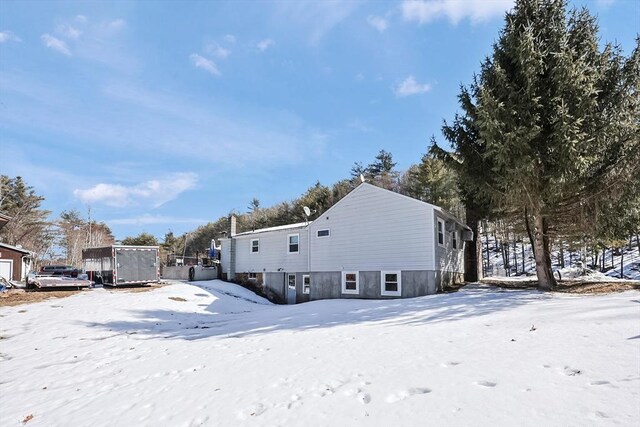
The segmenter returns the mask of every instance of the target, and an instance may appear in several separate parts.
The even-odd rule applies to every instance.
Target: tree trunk
[[[524,239],[521,243],[522,255],[522,269],[523,275],[526,271],[525,270],[525,256]]]
[[[623,271],[624,261],[624,247],[621,253],[620,268],[620,279],[623,279],[624,277]]]
[[[490,258],[489,245],[489,239],[486,222],[485,220],[484,232],[485,232],[486,252],[486,263],[485,276],[488,275],[489,269]]]
[[[535,231],[534,236],[535,252],[536,270],[538,281],[538,289],[548,291],[553,289],[557,284],[551,269],[551,261],[549,251],[549,242],[547,234],[546,236],[547,226],[547,222],[540,212],[534,213]]]
[[[482,276],[482,255],[481,240],[478,232],[479,226],[479,222],[476,213],[467,207],[466,212],[467,224],[471,229],[473,233],[473,240],[465,243],[464,278],[465,282],[477,282]]]
[[[561,268],[563,268],[565,267],[564,262],[564,255],[563,244],[561,241],[560,245],[559,254],[559,263]]]
[[[531,228],[529,220],[529,217],[527,208],[525,206],[524,216],[525,224],[526,226],[526,230],[530,241],[531,247],[535,258],[535,248],[534,237]]]
[[[640,234],[636,234],[636,241],[638,249],[638,252],[640,256]]]
[[[518,264],[516,246],[516,238],[514,233],[513,240],[513,263],[515,270],[515,274],[518,275]]]

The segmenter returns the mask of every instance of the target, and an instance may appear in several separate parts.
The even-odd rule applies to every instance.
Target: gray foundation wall
[[[359,271],[359,294],[342,294],[342,272],[311,272],[311,283],[310,300],[344,298],[377,299],[399,298],[398,297],[388,296],[382,296],[381,291],[381,271]],[[438,289],[440,279],[434,271],[401,271],[401,298],[407,298],[435,294]]]
[[[383,296],[381,290],[381,271],[359,271],[359,294],[342,294],[342,272],[310,272],[310,279],[311,283],[310,294],[303,294],[302,289],[303,282],[302,276],[308,273],[296,272],[296,290],[289,289],[287,282],[289,272],[264,273],[264,285],[267,292],[278,296],[282,300],[291,304],[323,299],[353,298],[360,299],[380,299],[409,298],[434,294],[442,289],[445,284],[460,283],[463,279],[463,273],[441,272],[429,270],[419,271],[401,271],[401,296]]]

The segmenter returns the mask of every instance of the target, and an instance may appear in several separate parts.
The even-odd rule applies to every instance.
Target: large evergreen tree
[[[549,253],[549,237],[554,227],[575,223],[572,219],[581,212],[597,211],[600,201],[628,202],[627,185],[640,185],[638,167],[639,159],[637,77],[631,74],[637,71],[637,50],[627,61],[616,47],[609,45],[600,50],[598,43],[598,29],[594,18],[585,10],[574,10],[567,14],[565,0],[518,0],[512,12],[507,13],[505,27],[493,48],[493,52],[482,66],[479,80],[475,123],[478,128],[483,160],[492,159],[492,173],[483,189],[499,209],[509,212],[526,210],[532,217],[537,275],[540,289],[550,289],[555,285]]]
[[[0,240],[11,245],[20,245],[36,253],[40,257],[50,249],[53,243],[53,235],[50,223],[46,220],[50,212],[41,208],[44,197],[37,195],[32,187],[27,185],[20,176],[13,178],[0,174],[0,212],[11,217],[9,221],[0,231]]]

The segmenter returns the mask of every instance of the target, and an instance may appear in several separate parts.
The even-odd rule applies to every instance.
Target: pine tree
[[[488,194],[499,209],[510,212],[526,210],[532,217],[537,275],[540,289],[552,289],[556,284],[551,268],[549,238],[553,228],[568,224],[583,210],[596,207],[599,201],[613,195],[621,200],[626,185],[639,185],[637,172],[632,169],[639,161],[637,100],[632,100],[635,91],[626,87],[625,61],[617,48],[607,44],[600,52],[595,19],[585,9],[567,14],[565,1],[537,0],[520,0],[506,18],[506,25],[493,49],[493,53],[482,66],[478,88],[476,119],[480,139],[485,149],[481,154],[484,160],[491,159],[493,176],[486,184],[491,190]]]
[[[39,208],[45,198],[37,195],[32,187],[27,185],[20,176],[13,178],[0,174],[0,212],[12,218],[0,231],[0,240],[11,245],[20,245],[40,255],[46,253],[53,243],[53,236],[50,223],[46,220],[51,212]]]

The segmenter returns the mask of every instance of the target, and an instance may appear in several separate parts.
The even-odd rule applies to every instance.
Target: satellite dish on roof
[[[304,213],[306,217],[308,217],[312,214],[316,212],[316,210],[312,210],[308,207],[307,206],[303,206]]]
[[[365,182],[365,178],[363,174],[360,174],[359,179],[360,177],[361,182],[363,183]]]

